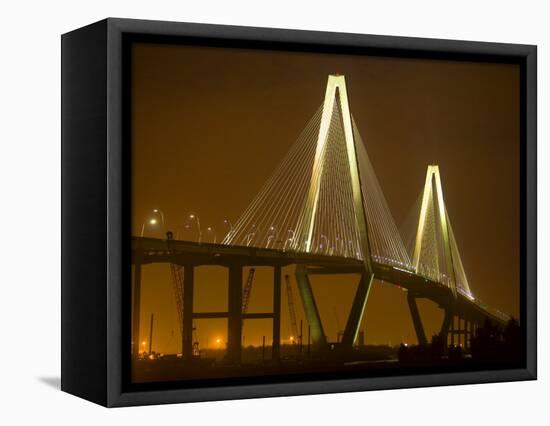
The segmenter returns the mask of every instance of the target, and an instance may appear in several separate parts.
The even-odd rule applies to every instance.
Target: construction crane
[[[172,263],[171,262],[170,267],[172,279],[172,284],[175,296],[176,306],[178,317],[178,325],[180,330],[180,334],[183,334],[183,331],[182,327],[183,323],[183,292],[184,286],[183,271],[183,267]]]
[[[288,305],[290,320],[291,329],[291,333],[293,333],[293,339],[290,339],[294,342],[296,342],[298,338],[298,329],[297,324],[295,307],[293,295],[289,275],[285,275],[286,287]]]
[[[243,289],[242,306],[242,313],[244,314],[247,312],[251,294],[253,281],[255,271],[254,267],[249,270],[249,275],[248,275],[244,290]]]

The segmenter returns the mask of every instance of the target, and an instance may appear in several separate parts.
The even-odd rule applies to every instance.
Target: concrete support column
[[[448,345],[448,338],[450,330],[450,328],[452,325],[454,317],[454,312],[451,306],[446,306],[448,307],[444,307],[444,319],[441,327],[440,334],[441,335],[446,346]],[[452,338],[452,330],[451,332],[451,340]]]
[[[421,345],[425,345],[428,343],[423,326],[418,309],[414,295],[408,291],[407,299],[414,327],[416,332],[418,343]]]
[[[459,346],[463,345],[463,340],[464,332],[463,321],[459,316],[458,319],[458,336],[457,341],[458,339],[457,345]]]
[[[342,340],[342,346],[345,348],[351,349],[357,336],[363,315],[372,281],[375,275],[364,271],[361,277],[352,305]]]
[[[192,334],[193,330],[193,309],[194,287],[194,267],[191,265],[185,265],[184,268],[183,299],[183,318],[182,331],[183,329],[182,338],[182,355],[184,359],[190,359],[193,355],[193,338]]]
[[[228,333],[227,356],[228,361],[234,363],[240,363],[241,359],[242,339],[242,265],[231,265],[229,268],[228,305]]]
[[[274,269],[273,294],[273,334],[272,353],[272,357],[273,361],[280,361],[280,332],[281,318],[280,320],[281,312],[281,266],[275,266]]]
[[[134,268],[133,302],[132,313],[132,353],[133,357],[137,358],[139,354],[140,342],[140,326],[141,304],[141,272],[142,266],[140,262],[136,262]]]
[[[312,346],[316,349],[323,349],[326,345],[326,339],[318,310],[308,276],[306,267],[302,265],[297,265],[295,273],[298,287],[307,320],[310,328],[311,334]]]

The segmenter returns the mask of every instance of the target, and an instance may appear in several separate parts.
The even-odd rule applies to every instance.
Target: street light
[[[338,243],[340,242],[340,238],[337,236],[336,235],[335,240],[330,250],[330,255],[332,255],[336,253],[338,255],[340,255],[338,247]]]
[[[223,222],[225,224],[229,227],[229,233],[233,233],[233,227],[232,223],[228,219],[224,219]]]
[[[160,215],[164,232],[166,232],[166,225],[164,212],[160,209],[155,208],[153,211],[153,213]]]
[[[193,220],[194,219],[196,220],[199,237],[198,239],[198,243],[200,244],[202,240],[202,233],[200,225],[200,221],[199,217],[193,214],[191,214],[190,213],[189,218]]]
[[[287,250],[286,249],[286,246],[289,241],[291,242],[291,244],[295,237],[295,231],[291,229],[288,229],[288,233],[291,233],[291,237],[290,237],[286,239],[283,247],[283,251]]]
[[[217,236],[215,231],[212,227],[208,227],[207,230],[208,232],[213,233],[213,243],[216,244]]]
[[[140,236],[142,237],[144,236],[145,226],[147,223],[151,225],[155,225],[157,224],[157,220],[153,218],[147,221],[143,222]]]
[[[249,246],[256,234],[256,233],[258,230],[255,223],[251,227],[250,232],[245,236],[246,240],[246,245]]]
[[[326,247],[330,246],[329,245],[329,240],[326,235],[321,235],[320,239],[323,239],[324,238],[326,242]],[[323,245],[321,242],[320,247],[320,249],[323,249]]]
[[[271,240],[276,238],[278,234],[277,228],[272,225],[271,227],[270,225],[269,231],[273,232],[272,234],[268,236],[267,242],[266,244],[266,248],[268,248],[271,241]]]

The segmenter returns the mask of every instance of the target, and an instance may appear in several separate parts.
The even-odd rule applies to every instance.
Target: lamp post
[[[157,224],[157,220],[153,218],[147,221],[143,222],[140,235],[142,237],[144,236],[145,226],[147,223],[151,225],[155,225]]]
[[[338,236],[335,237],[335,241],[330,249],[329,255],[334,255],[335,251],[337,254],[338,250],[338,246],[339,238]]]
[[[271,240],[276,238],[278,234],[277,228],[272,225],[271,227],[270,225],[269,231],[272,232],[268,237],[266,245],[266,248],[268,248],[271,241]]]
[[[251,227],[250,232],[245,237],[247,241],[246,240],[246,245],[249,246],[255,236],[257,231],[256,224],[253,224]]]
[[[283,247],[283,251],[287,250],[286,249],[287,244],[290,240],[291,244],[295,237],[295,231],[291,229],[288,229],[288,233],[291,233],[291,237],[290,237],[286,239]]]
[[[345,257],[345,243],[343,238],[337,237],[336,238],[335,247],[335,251],[339,253],[339,255]],[[340,248],[338,248],[338,243],[340,243]]]
[[[329,240],[326,235],[321,235],[320,239],[322,240],[324,238],[326,243],[326,247],[330,246],[329,245]],[[323,246],[322,242],[320,245],[321,252],[322,252]],[[326,250],[325,251],[326,253]]]
[[[225,224],[229,227],[229,231],[228,234],[225,236],[229,235],[232,235],[233,233],[233,227],[232,223],[228,219],[224,219],[223,222]]]
[[[208,227],[207,230],[209,232],[213,234],[213,243],[216,244],[217,236],[215,231],[212,227]]]
[[[190,214],[189,218],[193,220],[194,219],[196,220],[199,237],[198,239],[198,243],[200,244],[202,240],[202,233],[200,225],[200,221],[199,217],[193,214]]]
[[[153,211],[153,213],[160,215],[162,223],[164,233],[166,233],[166,227],[165,216],[164,212],[160,209],[155,208]]]

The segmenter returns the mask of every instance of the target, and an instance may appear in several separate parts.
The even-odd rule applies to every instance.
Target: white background
[[[543,1],[396,1],[356,2],[340,0],[307,2],[280,0],[261,2],[199,0],[189,1],[138,0],[128,1],[50,1],[1,2],[0,99],[0,417],[1,424],[121,424],[163,424],[167,422],[193,424],[337,424],[349,421],[358,424],[422,424],[453,425],[468,422],[472,424],[548,424],[550,393],[548,365],[544,362],[549,350],[547,292],[549,251],[544,243],[549,237],[549,226],[544,220],[550,213],[546,187],[550,180],[547,118],[550,113],[546,76],[550,75],[548,17]],[[539,381],[531,382],[252,400],[106,410],[57,390],[60,370],[60,34],[109,16],[226,24],[411,36],[537,44],[539,48],[539,254]]]

